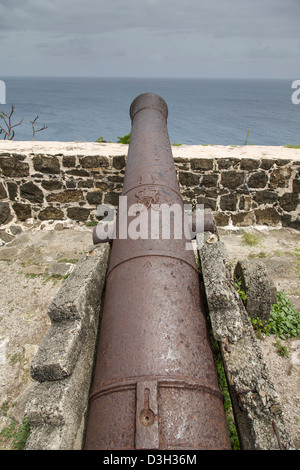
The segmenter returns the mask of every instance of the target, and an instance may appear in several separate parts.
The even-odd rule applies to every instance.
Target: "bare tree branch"
[[[35,141],[35,136],[36,132],[39,132],[43,130],[47,129],[47,126],[44,125],[43,127],[39,129],[35,129],[35,123],[39,117],[40,116],[36,116],[34,120],[32,121],[30,121],[32,125],[33,134],[33,138],[32,141]]]
[[[0,119],[1,117],[4,121],[6,126],[6,130],[3,126],[0,125],[0,134],[4,134],[4,139],[5,141],[7,137],[9,141],[13,139],[15,134],[14,130],[12,130],[13,128],[18,126],[22,123],[23,119],[24,118],[21,119],[19,123],[12,125],[11,119],[14,112],[14,107],[12,104],[12,108],[10,114],[7,114],[2,110],[0,114]]]

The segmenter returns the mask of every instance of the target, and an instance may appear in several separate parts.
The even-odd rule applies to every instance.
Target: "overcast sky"
[[[300,0],[0,0],[0,78],[7,76],[78,76],[153,77],[214,77],[277,78],[300,79]]]

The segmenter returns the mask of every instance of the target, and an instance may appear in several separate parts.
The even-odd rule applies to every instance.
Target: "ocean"
[[[69,141],[92,142],[101,137],[106,141],[117,142],[118,138],[129,133],[131,125],[129,114],[130,103],[140,94],[147,92],[159,94],[166,101],[169,110],[168,129],[171,143],[196,144],[244,145],[249,130],[248,144],[261,145],[273,145],[300,144],[300,105],[292,104],[292,80],[203,79],[89,78],[11,78],[0,77],[6,84],[6,105],[0,105],[0,109],[8,114],[14,104],[13,124],[23,119],[22,125],[16,127],[14,141],[32,140],[32,127],[30,121],[39,116],[35,126],[37,130],[45,125],[47,129],[36,133],[36,141]]]

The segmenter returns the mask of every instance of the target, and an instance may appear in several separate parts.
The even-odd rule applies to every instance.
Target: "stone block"
[[[28,200],[33,203],[42,203],[44,199],[44,196],[42,190],[36,185],[32,182],[28,182],[26,183],[21,185],[20,188],[20,196],[23,198]]]
[[[83,208],[79,207],[69,207],[67,210],[67,217],[73,220],[85,222],[88,218],[90,214],[90,209]]]
[[[121,195],[121,193],[115,192],[109,192],[105,194],[104,199],[104,203],[110,204],[114,206],[118,206],[119,202],[119,198]]]
[[[192,159],[191,160],[191,169],[194,170],[213,170],[214,163],[212,158],[194,158]]]
[[[200,259],[201,271],[205,288],[205,292],[211,319],[214,335],[218,341],[222,341],[225,337],[231,342],[235,342],[243,336],[243,323],[240,315],[239,304],[240,300],[238,295],[230,281],[227,271],[230,267],[230,263],[225,250],[223,243],[219,241],[215,243],[208,243],[210,239],[210,233],[206,232],[203,239],[202,234],[197,236],[197,242]],[[224,270],[224,262],[228,269]]]
[[[285,168],[278,168],[273,170],[270,176],[269,186],[274,189],[279,188],[284,188],[289,186],[289,182],[291,175],[291,168],[287,167]]]
[[[264,171],[261,171],[253,173],[249,176],[248,183],[248,187],[251,188],[263,188],[267,185],[268,181],[268,179],[267,175]]]
[[[298,174],[293,181],[293,192],[296,193],[300,194],[300,179]]]
[[[224,158],[220,158],[222,159],[218,159],[217,162],[219,170],[222,170],[231,168],[239,163],[239,161],[238,159]]]
[[[250,226],[254,224],[254,212],[252,211],[248,211],[246,212],[240,212],[236,214],[232,214],[231,217],[232,222],[234,226]]]
[[[15,236],[21,234],[23,230],[22,226],[13,225],[11,226],[10,227],[10,232]]]
[[[65,218],[64,215],[63,211],[57,208],[50,206],[48,206],[40,211],[38,215],[38,218],[41,220],[62,220]]]
[[[250,158],[242,158],[241,160],[240,169],[245,170],[253,170],[258,168],[260,163],[259,160],[254,159]]]
[[[84,337],[82,343],[82,347],[74,368],[72,374],[62,380],[39,382],[31,392],[31,396],[26,406],[25,412],[25,416],[29,422],[31,431],[26,446],[26,450],[72,450],[80,431],[81,424],[87,411],[88,405],[88,399],[93,368],[94,355],[97,333],[94,328],[91,328]],[[83,434],[79,440],[82,440]]]
[[[255,213],[256,223],[259,225],[266,225],[275,226],[281,221],[281,217],[280,215],[274,207],[269,207],[271,208],[259,209],[255,209]]]
[[[65,184],[66,184],[66,188],[71,189],[73,189],[77,187],[76,180],[75,182],[72,178],[71,180],[67,180]]]
[[[12,156],[10,157],[0,157],[0,167],[2,170],[4,176],[15,178],[26,177],[29,175],[29,165],[18,158],[16,156]]]
[[[265,169],[263,170],[268,170],[272,168],[272,167],[276,162],[276,160],[270,159],[262,159],[260,164],[260,168]]]
[[[237,208],[237,200],[238,202],[237,196],[234,192],[233,194],[230,194],[221,196],[220,201],[220,206],[221,210],[234,212]]]
[[[90,176],[90,173],[88,171],[81,169],[74,169],[66,171],[67,176],[68,175],[82,177],[86,177]]]
[[[262,261],[251,259],[247,260],[239,261],[236,266],[234,272],[234,276],[241,281],[241,289],[245,292],[247,297],[245,302],[245,306],[248,314],[251,318],[255,318],[259,317],[262,321],[268,322],[269,320],[271,306],[277,302],[277,294],[275,286],[271,279],[269,277],[266,267]]]
[[[2,182],[0,182],[0,199],[6,199],[7,197],[7,193]]]
[[[13,201],[14,201],[17,195],[18,189],[18,187],[16,183],[12,182],[7,182],[7,188],[10,200]]]
[[[254,195],[254,200],[259,204],[271,204],[275,203],[278,199],[278,194],[274,191],[267,190],[263,190],[261,191],[256,191]]]
[[[38,351],[31,364],[31,375],[33,379],[40,382],[49,381],[60,380],[71,374],[77,361],[85,331],[81,321],[66,321],[64,322],[52,324],[39,347]]]
[[[290,214],[283,214],[282,219],[282,223],[283,227],[289,227],[293,228],[297,230],[300,230],[300,217],[298,217],[294,220],[292,220],[292,218]]]
[[[59,174],[60,172],[60,166],[59,159],[55,156],[38,155],[33,157],[33,165],[35,170],[42,173],[55,174]]]
[[[24,221],[29,218],[31,218],[31,205],[29,204],[24,204],[15,202],[13,205],[13,208],[15,212],[17,217],[20,221]]]
[[[0,240],[4,242],[4,243],[8,243],[14,239],[14,236],[13,235],[8,233],[4,230],[0,230]]]
[[[196,198],[197,204],[202,204],[204,205],[204,209],[210,209],[214,211],[215,209],[216,211],[216,200],[202,196],[200,196]]]
[[[221,181],[220,181],[223,186],[230,189],[235,189],[242,185],[244,182],[244,173],[231,170],[233,171],[224,171],[221,175]]]
[[[126,162],[126,156],[124,155],[119,155],[121,156],[117,156],[113,157],[113,161],[112,166],[117,169],[119,170],[125,168]]]
[[[279,201],[281,208],[285,211],[290,212],[296,210],[299,203],[299,194],[292,192],[294,193],[287,193],[283,194]]]
[[[276,165],[279,167],[281,167],[289,164],[290,162],[291,164],[291,160],[287,159],[277,159],[276,161]]]
[[[251,196],[247,196],[243,195],[241,197],[240,195],[239,206],[239,210],[250,210],[252,206],[252,200]]]
[[[52,180],[42,181],[42,183],[41,184],[44,189],[48,191],[53,191],[61,189],[63,185],[61,181],[54,179]]]
[[[0,225],[7,223],[11,218],[11,213],[10,209],[9,204],[8,202],[2,202],[1,200],[0,205]]]
[[[102,203],[102,192],[100,191],[89,191],[86,196],[86,198],[89,204],[93,205],[97,205]]]
[[[109,175],[108,177],[108,181],[110,181],[116,183],[123,183],[124,179],[124,175]]]
[[[109,167],[109,160],[107,157],[101,156],[85,156],[80,158],[79,157],[80,165],[84,168],[90,169],[97,168],[105,168]]]
[[[91,179],[88,179],[80,181],[78,183],[78,188],[93,188],[94,186],[94,181]]]
[[[46,198],[48,202],[57,202],[62,203],[77,202],[83,200],[84,198],[82,190],[77,190],[67,189],[67,190],[57,193],[53,193],[48,195]]]
[[[100,295],[104,285],[109,254],[110,254],[110,248],[109,244],[101,244],[88,252],[79,260],[71,274],[62,286],[50,305],[48,310],[48,314],[52,322],[58,322],[68,320],[79,320],[87,315],[93,317],[98,311],[101,298]]]
[[[205,187],[205,188],[212,187],[216,187],[218,182],[218,175],[216,174],[204,174],[202,178],[201,185]]]
[[[217,226],[219,227],[223,227],[228,225],[229,223],[230,217],[226,214],[220,213],[222,212],[217,212],[215,215],[215,221]]]
[[[194,186],[198,186],[199,184],[199,175],[193,173],[180,171],[179,174],[179,181],[181,185],[189,187]]]
[[[62,163],[64,167],[74,167],[76,163],[76,158],[75,156],[65,155],[62,159]]]
[[[216,200],[219,194],[221,194],[223,193],[221,192],[225,190],[220,190],[216,187],[202,187],[204,188],[200,188],[204,191],[204,194],[205,196]]]

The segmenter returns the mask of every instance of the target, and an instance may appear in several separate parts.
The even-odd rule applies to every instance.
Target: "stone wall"
[[[110,255],[110,245],[105,243],[86,251],[67,280],[62,286],[48,308],[48,314],[51,324],[31,364],[31,376],[36,382],[26,406],[25,415],[30,424],[30,436],[26,446],[26,450],[77,450],[81,448],[84,434],[85,422],[88,406],[88,398],[91,384],[97,337],[102,315],[102,308],[108,263]]]
[[[6,231],[13,231],[16,223],[32,219],[42,222],[52,220],[56,221],[69,220],[85,223],[96,220],[96,209],[99,204],[107,203],[117,206],[119,196],[122,190],[128,146],[121,144],[33,142],[12,142],[0,141],[0,223]],[[300,229],[299,213],[300,165],[300,150],[281,147],[235,146],[184,146],[173,148],[173,155],[183,198],[186,203],[203,204],[214,212],[217,226],[279,225]]]
[[[263,356],[260,345],[249,318],[249,314],[234,286],[234,277],[227,251],[225,246],[221,239],[213,238],[211,232],[205,232],[204,237],[197,235],[197,242],[200,270],[200,277],[209,313],[213,335],[219,344],[231,399],[232,406],[240,444],[242,450],[277,450],[281,448],[287,450],[293,450],[293,444],[287,428],[283,408]],[[264,286],[256,292],[260,298],[264,295],[268,289]],[[261,271],[263,283],[269,280],[266,272]],[[260,263],[251,259],[259,269]]]

